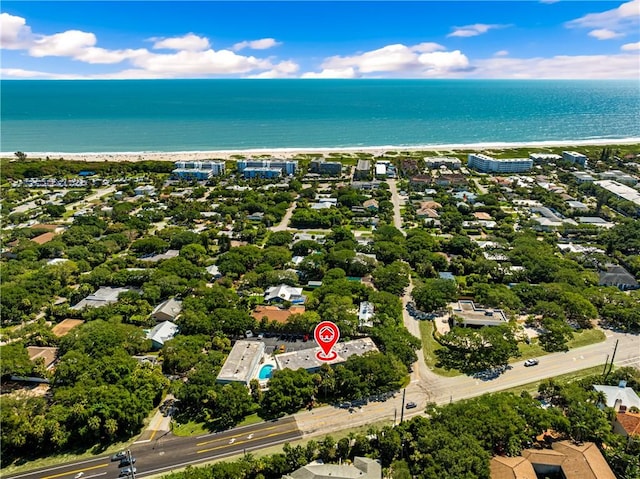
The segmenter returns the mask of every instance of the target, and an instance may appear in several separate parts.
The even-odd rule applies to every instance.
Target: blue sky
[[[0,7],[2,60],[1,78],[104,78],[108,79],[149,78],[640,78],[640,0],[622,1],[541,1],[347,2],[283,2],[261,1],[212,2],[144,1],[117,2],[3,1]]]

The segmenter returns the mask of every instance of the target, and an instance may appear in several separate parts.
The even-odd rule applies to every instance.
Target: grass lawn
[[[593,375],[602,374],[605,365],[603,365],[593,367],[576,371],[569,373],[553,377],[553,380],[560,383],[566,383],[581,379]],[[515,394],[519,394],[524,391],[526,391],[532,395],[537,393],[540,383],[547,380],[547,379],[526,384],[512,388],[503,390],[502,392],[511,392]]]
[[[604,341],[606,337],[603,331],[598,329],[591,329],[587,330],[582,330],[579,332],[573,332],[573,339],[569,340],[567,344],[570,349],[576,348],[593,344]]]
[[[190,421],[184,424],[178,424],[172,421],[172,433],[177,436],[183,437],[188,436],[196,436],[200,435],[209,434],[211,431],[205,427],[205,423],[199,422]]]
[[[257,413],[255,413],[245,417],[245,418],[242,422],[237,425],[237,427],[242,426],[246,426],[259,423],[264,421],[263,419],[259,417]]]
[[[457,370],[449,370],[442,368],[436,367],[437,360],[436,351],[443,348],[433,337],[434,325],[432,321],[420,321],[419,325],[421,333],[425,362],[429,368],[433,370],[433,372],[439,375],[447,377],[452,377],[460,375],[462,373]]]

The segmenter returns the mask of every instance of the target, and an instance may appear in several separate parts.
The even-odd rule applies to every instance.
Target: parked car
[[[126,457],[120,461],[119,466],[120,468],[128,466],[135,464],[136,460],[136,458],[134,457],[129,458],[132,460],[128,460],[130,459]]]
[[[338,407],[342,409],[349,409],[351,407],[351,403],[349,402],[342,402],[344,403],[340,403]]]
[[[134,467],[128,467],[120,470],[120,472],[119,476],[129,476],[136,473],[137,471],[138,470]]]
[[[537,359],[529,359],[524,362],[524,366],[527,367],[534,366],[539,364],[539,360]]]
[[[415,402],[411,401],[407,403],[405,407],[407,408],[405,409],[412,409],[417,407],[417,404]]]
[[[119,451],[111,457],[111,461],[118,461],[123,459],[126,458],[126,451]]]

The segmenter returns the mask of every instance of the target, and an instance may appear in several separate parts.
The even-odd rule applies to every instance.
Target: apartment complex
[[[587,167],[588,159],[584,154],[578,153],[574,151],[562,151],[562,158],[566,161],[577,164],[583,167]]]
[[[510,173],[525,172],[530,170],[533,165],[533,160],[529,158],[503,159],[497,159],[486,155],[473,153],[468,155],[468,167],[481,172]]]
[[[242,174],[246,178],[276,178],[282,175],[289,176],[293,175],[297,172],[298,166],[298,162],[294,160],[237,160],[237,166],[238,172]]]
[[[173,175],[178,178],[183,179],[208,180],[213,176],[223,175],[226,170],[224,161],[177,161],[174,163],[175,168],[172,172]]]

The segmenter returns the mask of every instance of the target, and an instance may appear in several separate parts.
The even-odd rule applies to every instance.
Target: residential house
[[[152,312],[151,315],[155,320],[159,322],[164,321],[174,321],[180,314],[182,310],[182,301],[176,300],[175,298],[171,298],[157,305]]]
[[[512,457],[496,456],[490,460],[490,479],[534,479],[548,477],[568,479],[615,479],[615,476],[596,445],[590,442],[582,443],[576,443],[569,441],[561,441],[552,443],[552,449],[526,449],[522,451],[521,455]]]
[[[47,232],[42,234],[41,234],[31,239],[31,241],[39,245],[41,245],[47,243],[52,240],[53,240],[56,235],[52,232]]]
[[[136,196],[151,196],[155,195],[155,190],[154,186],[150,185],[140,185],[140,186],[135,187],[134,192]]]
[[[382,479],[382,471],[380,463],[376,460],[356,456],[353,461],[353,464],[326,464],[319,461],[315,461],[300,468],[288,475],[284,475],[282,479]]]
[[[151,340],[153,349],[157,350],[162,348],[165,342],[170,340],[174,338],[178,331],[178,326],[174,323],[170,321],[165,321],[160,323],[159,323],[147,333],[147,339]]]
[[[141,261],[150,262],[157,262],[166,259],[177,257],[179,254],[179,250],[174,250],[170,249],[163,253],[154,255],[146,256],[140,258]]]
[[[631,441],[640,441],[640,413],[636,412],[626,412],[620,413],[619,411],[616,415],[613,425],[614,432],[628,438]]]
[[[100,287],[97,291],[89,295],[73,306],[69,309],[76,310],[81,310],[87,307],[99,307],[114,303],[118,301],[118,296],[122,293],[131,291],[131,289],[119,287],[118,288],[106,287]]]
[[[214,264],[207,267],[206,268],[207,273],[213,278],[211,279],[217,279],[221,277],[222,277],[222,275],[219,270],[218,266]]]
[[[632,388],[626,386],[626,381],[620,381],[618,385],[619,386],[597,385],[592,386],[595,390],[604,394],[605,398],[604,404],[600,404],[600,407],[604,408],[604,406],[612,408],[617,412],[626,412],[629,408],[634,407],[640,410],[640,398]]]
[[[600,272],[599,279],[599,286],[614,286],[623,291],[636,289],[640,288],[638,282],[633,275],[631,275],[623,266],[612,264],[607,264],[605,271]]]
[[[287,301],[296,304],[303,304],[307,298],[302,293],[304,288],[298,288],[283,284],[280,285],[268,288],[264,295],[264,301],[268,303],[275,302],[282,302]]]
[[[57,358],[58,351],[58,347],[45,347],[27,346],[26,348],[30,361],[35,362],[40,360],[43,362],[45,369],[49,370],[52,368]]]

